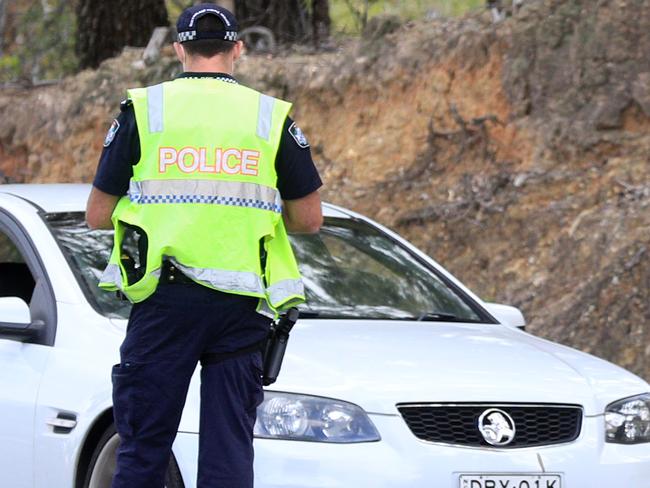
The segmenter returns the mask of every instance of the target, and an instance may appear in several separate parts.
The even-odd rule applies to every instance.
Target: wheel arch
[[[113,408],[109,408],[99,415],[88,431],[83,443],[78,459],[77,466],[75,472],[75,488],[82,488],[89,468],[89,464],[95,449],[104,432],[114,423]]]
[[[113,410],[112,407],[107,409],[99,415],[90,428],[85,438],[79,455],[75,473],[74,488],[83,488],[88,472],[93,454],[99,442],[103,435],[114,422]],[[172,468],[172,476],[179,487],[185,486],[175,455],[172,450],[171,456]]]

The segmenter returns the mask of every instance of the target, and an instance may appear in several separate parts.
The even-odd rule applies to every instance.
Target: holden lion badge
[[[478,421],[478,427],[485,441],[491,445],[496,446],[505,446],[509,444],[514,440],[515,434],[515,425],[511,416],[507,413],[498,409],[488,409],[481,414]]]

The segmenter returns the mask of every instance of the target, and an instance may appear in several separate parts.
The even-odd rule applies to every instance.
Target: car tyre
[[[85,488],[110,488],[116,465],[117,449],[119,445],[119,437],[113,424],[104,433],[100,439],[94,451],[89,464],[89,468],[83,486]],[[165,478],[165,488],[185,488],[180,471],[173,455],[172,454]]]

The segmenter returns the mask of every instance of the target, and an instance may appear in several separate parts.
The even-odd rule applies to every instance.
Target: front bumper
[[[256,460],[255,488],[332,488],[336,487],[409,488],[459,488],[459,474],[464,473],[558,473],[562,475],[562,488],[642,488],[650,486],[650,444],[626,446],[603,443],[604,422],[602,416],[585,418],[580,438],[569,444],[551,447],[510,450],[474,449],[443,446],[425,443],[415,438],[399,415],[370,415],[382,438],[380,442],[355,444],[329,444],[259,439],[255,440]],[[196,467],[198,436],[194,434],[179,433],[174,446],[174,452],[182,472],[186,487],[196,486]]]

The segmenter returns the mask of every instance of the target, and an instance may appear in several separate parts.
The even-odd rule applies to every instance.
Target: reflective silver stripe
[[[113,284],[122,290],[122,281],[121,272],[119,266],[115,264],[109,263],[105,269],[100,279],[100,283],[108,283]]]
[[[281,303],[294,296],[304,296],[304,286],[302,280],[298,279],[296,280],[286,280],[280,281],[274,284],[267,289],[267,295],[271,304],[273,305]]]
[[[275,100],[276,99],[267,95],[261,94],[259,104],[258,121],[257,134],[259,137],[268,141],[270,137]]]
[[[215,288],[225,291],[248,293],[264,294],[264,289],[261,277],[254,273],[250,272],[244,272],[203,268],[188,267],[179,263],[174,259],[170,258],[174,265],[190,278],[201,283],[207,284]]]
[[[147,88],[148,117],[149,131],[151,133],[159,133],[163,132],[164,126],[163,115],[164,95],[162,83]]]
[[[224,291],[261,294],[265,293],[261,277],[254,273],[248,272],[189,267],[179,263],[176,259],[169,257],[170,261],[187,276],[196,281]],[[281,303],[295,296],[304,296],[304,286],[301,280],[283,280],[266,289],[266,294],[271,304]],[[264,302],[257,310],[260,314],[271,316],[276,315]]]
[[[268,318],[275,319],[276,317],[276,312],[271,309],[266,299],[264,298],[259,299],[259,303],[256,312]]]
[[[100,283],[109,283],[113,284],[119,288],[119,289],[123,289],[122,282],[121,271],[118,265],[109,263],[103,273],[100,279]],[[149,275],[159,279],[161,274],[161,269],[159,268],[152,271]]]
[[[195,203],[216,204],[257,208],[278,213],[282,212],[282,201],[278,189],[253,183],[245,182],[214,180],[184,180],[149,180],[139,181],[131,180],[129,190],[129,198],[134,203],[142,204]]]
[[[136,202],[139,200],[142,195],[142,183],[144,182],[131,179],[129,183],[129,189],[127,193],[131,201]]]

